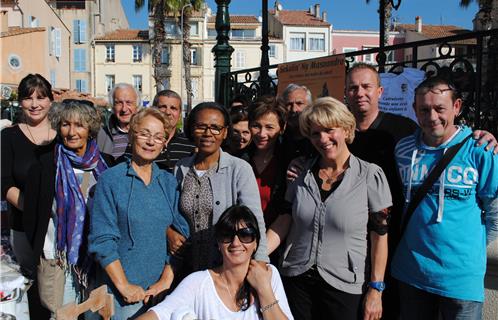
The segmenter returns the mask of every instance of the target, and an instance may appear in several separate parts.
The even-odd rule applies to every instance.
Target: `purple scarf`
[[[80,254],[80,248],[83,241],[87,236],[84,232],[84,228],[87,212],[87,208],[85,199],[80,189],[79,183],[73,169],[79,169],[85,171],[92,171],[96,180],[107,167],[100,155],[96,142],[93,139],[88,141],[86,151],[83,157],[79,157],[74,151],[67,149],[60,141],[55,148],[55,156],[56,172],[55,189],[56,211],[58,220],[57,223],[56,246],[58,255],[61,259],[63,264],[67,264],[74,267],[78,266],[80,255],[82,259],[79,263],[84,262],[86,254],[86,250]]]

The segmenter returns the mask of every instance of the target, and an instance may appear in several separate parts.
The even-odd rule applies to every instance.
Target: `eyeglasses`
[[[195,124],[194,127],[194,132],[197,133],[204,133],[209,129],[210,133],[214,135],[220,135],[222,130],[226,127],[225,126],[221,126],[213,125],[209,126],[204,124]]]
[[[218,241],[225,243],[229,243],[233,242],[234,237],[237,236],[240,242],[245,243],[250,243],[256,240],[256,230],[252,227],[245,227],[247,228],[243,228],[236,230],[235,230],[231,233],[222,234],[219,238]]]
[[[163,144],[165,141],[165,136],[163,135],[153,135],[150,133],[145,131],[141,131],[139,132],[135,131],[136,137],[141,140],[148,141],[150,141],[151,138],[153,142],[157,144]]]
[[[81,99],[83,100],[75,99],[65,99],[61,102],[64,104],[72,104],[70,103],[82,104],[90,107],[95,108],[95,106],[93,102],[92,101]]]

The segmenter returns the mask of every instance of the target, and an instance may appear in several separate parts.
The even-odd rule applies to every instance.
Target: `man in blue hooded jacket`
[[[484,296],[484,278],[486,267],[486,245],[492,242],[498,234],[498,156],[486,151],[483,146],[476,146],[473,140],[469,138],[451,161],[414,211],[395,253],[392,264],[392,275],[400,281],[401,319],[437,319],[440,314],[445,319],[481,319]],[[420,127],[414,134],[403,139],[396,145],[395,154],[407,205],[411,199],[448,148],[460,142],[473,132],[469,127],[455,125],[455,119],[460,112],[462,103],[454,86],[448,81],[438,76],[423,81],[416,90],[414,107]]]

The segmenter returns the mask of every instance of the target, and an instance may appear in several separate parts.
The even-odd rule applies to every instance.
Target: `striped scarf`
[[[82,243],[87,237],[84,229],[87,211],[86,200],[80,189],[79,183],[73,169],[79,169],[85,171],[92,171],[96,180],[107,167],[100,154],[96,143],[93,139],[88,141],[85,154],[81,157],[75,154],[74,151],[68,149],[60,142],[56,143],[55,154],[56,173],[55,188],[56,212],[58,218],[56,240],[57,255],[60,261],[64,265],[69,264],[75,271],[83,271],[89,267],[85,261],[88,255],[86,248],[82,248]],[[80,276],[80,272],[76,273]]]

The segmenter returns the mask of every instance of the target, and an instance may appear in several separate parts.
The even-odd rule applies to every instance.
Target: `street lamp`
[[[185,55],[184,48],[184,28],[183,24],[184,18],[184,10],[188,7],[192,7],[192,4],[189,2],[182,7],[181,12],[180,22],[181,36],[181,53],[182,51],[181,60],[181,84],[180,95],[182,99],[182,104],[184,103],[183,94],[184,73],[184,53]]]

